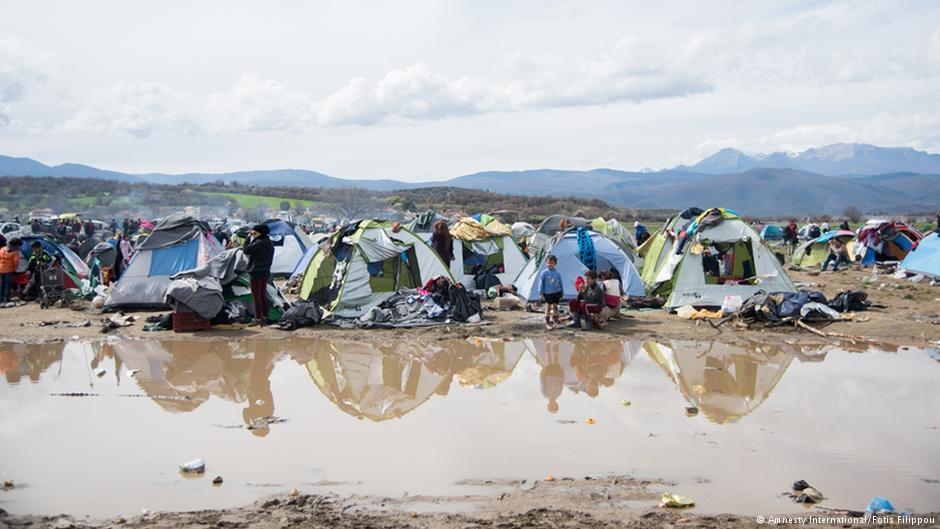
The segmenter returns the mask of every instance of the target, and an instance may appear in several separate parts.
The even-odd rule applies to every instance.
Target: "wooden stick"
[[[800,320],[795,320],[795,324],[800,327],[820,336],[825,337],[831,337],[826,333],[818,330],[806,324]]]

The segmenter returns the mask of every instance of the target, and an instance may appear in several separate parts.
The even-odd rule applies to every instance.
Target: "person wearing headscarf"
[[[453,249],[453,238],[449,231],[446,221],[440,219],[434,226],[434,231],[431,239],[432,245],[437,253],[445,264],[449,264],[454,258]]]
[[[243,249],[249,260],[248,271],[250,278],[250,288],[253,299],[255,318],[252,325],[262,325],[267,323],[268,307],[266,290],[270,277],[274,254],[274,245],[269,237],[270,229],[267,224],[258,224],[253,227],[249,233],[250,239]]]

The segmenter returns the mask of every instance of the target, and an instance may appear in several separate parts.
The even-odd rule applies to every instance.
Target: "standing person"
[[[541,299],[545,304],[545,321],[547,329],[552,329],[554,325],[559,322],[558,305],[562,298],[563,294],[563,287],[562,278],[559,272],[555,269],[557,262],[557,258],[553,255],[549,255],[546,260],[546,267],[540,274],[537,283],[537,290]]]
[[[840,265],[845,264],[847,267],[849,263],[847,247],[844,242],[837,238],[833,237],[829,243],[829,252],[821,267],[821,271],[825,271],[831,261],[833,264],[833,272],[837,271]]]
[[[34,217],[30,224],[31,231],[33,235],[39,235],[42,231],[42,225],[38,219]]]
[[[848,220],[845,220],[840,224],[839,229],[842,230],[847,231],[851,231],[850,228]]]
[[[648,239],[650,238],[650,234],[647,228],[642,224],[638,221],[634,221],[634,232],[636,244],[640,246]]]
[[[120,248],[124,263],[125,268],[129,264],[132,258],[134,251],[133,247],[126,232],[121,235],[122,236],[120,240]]]
[[[796,248],[798,241],[798,229],[795,220],[791,219],[783,231],[784,236],[784,240],[788,248],[788,255],[792,255]]]
[[[590,315],[599,313],[602,309],[605,301],[603,288],[597,281],[597,273],[593,270],[588,270],[585,274],[585,284],[580,288],[576,299],[570,301],[569,306],[572,317],[572,323],[568,326],[577,328],[581,328],[581,317],[584,317],[584,326],[585,330],[590,330],[593,326]]]
[[[270,271],[274,254],[274,246],[269,237],[270,227],[265,224],[258,224],[253,227],[249,234],[250,239],[243,249],[244,253],[249,257],[248,271],[250,276],[250,288],[254,304],[255,318],[251,325],[262,325],[267,322],[268,308],[266,293],[267,284],[270,278]]]
[[[34,299],[38,297],[41,289],[42,282],[41,277],[42,271],[54,262],[53,258],[49,253],[44,250],[40,241],[36,240],[31,245],[31,252],[29,258],[27,269],[29,276],[29,281],[23,295],[24,299]]]
[[[0,303],[6,303],[11,301],[13,289],[13,277],[17,270],[21,254],[22,240],[18,238],[12,238],[7,245],[0,249]]]
[[[454,259],[453,246],[453,238],[449,231],[446,221],[440,219],[434,226],[431,241],[435,250],[442,260],[449,268],[450,262]]]

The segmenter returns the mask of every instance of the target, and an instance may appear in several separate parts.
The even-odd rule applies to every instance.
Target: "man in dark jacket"
[[[249,257],[248,271],[250,276],[250,288],[253,299],[255,315],[254,325],[261,325],[267,322],[268,308],[266,293],[266,288],[270,278],[270,272],[274,255],[274,246],[269,237],[270,228],[265,224],[257,224],[249,233],[250,239],[243,249],[244,253]]]
[[[585,274],[585,283],[578,291],[577,298],[569,302],[569,308],[572,318],[572,323],[568,326],[577,328],[581,328],[581,317],[583,316],[586,331],[592,329],[592,314],[597,314],[603,309],[605,292],[602,285],[597,282],[597,273],[593,270],[588,270]]]

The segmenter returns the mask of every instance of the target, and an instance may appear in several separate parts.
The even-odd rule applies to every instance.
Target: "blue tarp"
[[[151,258],[149,276],[169,276],[184,270],[188,270],[194,268],[198,265],[198,256],[200,241],[195,238],[183,244],[151,250]]]
[[[269,227],[270,231],[269,236],[272,238],[280,238],[294,235],[294,229],[286,222],[279,219],[272,219],[264,222]]]
[[[921,240],[913,251],[909,252],[901,262],[899,268],[912,273],[919,273],[936,278],[940,278],[940,236],[936,232]]]

